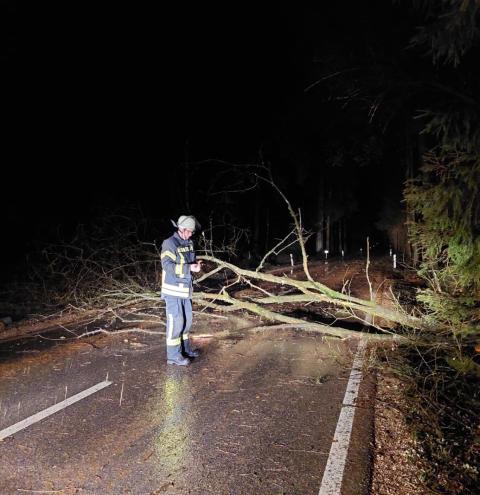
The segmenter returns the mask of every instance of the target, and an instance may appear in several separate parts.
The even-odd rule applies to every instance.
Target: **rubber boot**
[[[174,357],[170,358],[167,358],[167,364],[173,364],[181,366],[185,366],[190,364],[191,363],[190,359],[181,355],[179,356]]]
[[[190,338],[188,338],[183,340],[183,355],[189,358],[196,358],[200,356],[200,351],[197,349],[192,347],[192,343]]]

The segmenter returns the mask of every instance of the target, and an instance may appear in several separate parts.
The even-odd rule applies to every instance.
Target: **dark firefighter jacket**
[[[167,238],[162,244],[161,256],[162,268],[162,277],[161,298],[169,297],[192,298],[192,277],[190,269],[190,264],[195,263],[196,259],[192,240],[184,240],[175,232],[171,237]]]

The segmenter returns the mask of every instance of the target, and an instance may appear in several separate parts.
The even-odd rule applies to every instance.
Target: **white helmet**
[[[194,231],[200,229],[201,227],[200,225],[194,216],[190,215],[181,215],[176,223],[172,220],[171,220],[173,225],[178,228],[182,228],[187,229]]]

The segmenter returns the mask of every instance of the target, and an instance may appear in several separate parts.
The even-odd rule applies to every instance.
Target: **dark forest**
[[[70,237],[78,224],[87,224],[104,212],[137,207],[163,235],[169,230],[169,219],[191,212],[204,222],[243,228],[250,234],[242,249],[261,255],[275,238],[285,233],[287,220],[275,195],[265,187],[254,187],[245,165],[265,164],[296,207],[301,208],[306,228],[316,234],[307,247],[312,254],[322,249],[329,236],[330,252],[358,253],[369,234],[384,252],[391,246],[400,253],[410,252],[404,229],[405,207],[401,200],[405,180],[417,174],[423,154],[439,144],[440,116],[468,114],[472,122],[451,124],[452,132],[476,134],[474,100],[478,84],[474,68],[479,57],[468,32],[459,29],[458,49],[433,31],[444,28],[435,20],[435,7],[407,2],[373,2],[349,5],[347,14],[343,5],[305,9],[224,10],[211,7],[151,11],[131,10],[125,5],[111,9],[21,12],[11,1],[2,3],[5,25],[2,61],[8,75],[4,101],[4,211],[1,228],[10,241],[3,244],[5,269],[38,243]],[[439,45],[431,52],[429,36]]]

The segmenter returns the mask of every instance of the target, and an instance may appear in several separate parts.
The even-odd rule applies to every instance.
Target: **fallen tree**
[[[300,213],[295,212],[287,198],[270,177],[257,176],[258,180],[265,180],[277,191],[287,206],[293,225],[289,234],[266,253],[256,269],[245,269],[214,255],[218,252],[232,253],[232,246],[213,250],[211,240],[201,248],[199,258],[206,261],[212,269],[195,280],[196,286],[209,280],[210,290],[194,291],[194,303],[217,312],[229,312],[241,310],[260,316],[264,320],[316,331],[336,337],[349,337],[363,332],[368,339],[404,339],[404,332],[397,333],[398,328],[422,329],[424,325],[422,319],[411,314],[399,305],[387,307],[376,300],[369,277],[369,251],[367,243],[366,282],[369,287],[369,299],[354,297],[344,290],[335,290],[315,279],[311,274],[305,244],[309,234],[303,230]],[[40,291],[52,311],[39,312],[39,319],[43,319],[55,312],[73,311],[83,320],[88,311],[96,308],[99,313],[88,318],[90,324],[96,323],[99,332],[115,328],[111,324],[114,320],[130,327],[132,331],[141,331],[140,324],[163,325],[163,304],[158,293],[159,286],[160,254],[155,243],[141,242],[137,229],[140,221],[119,215],[106,219],[106,225],[97,226],[97,231],[79,236],[71,243],[44,249],[43,254],[48,262],[43,271],[37,270],[37,301]],[[348,318],[354,318],[364,324],[358,331],[331,325],[309,321],[289,315],[289,308],[311,303],[338,308]],[[276,275],[263,271],[270,254],[277,254],[293,245],[300,247],[304,279]],[[238,290],[244,284],[254,290],[255,296],[246,296]],[[229,282],[219,283],[219,272],[228,273]],[[145,312],[145,308],[159,310],[154,314]],[[112,233],[110,239],[104,235],[109,229]],[[384,321],[390,322],[389,326],[381,325]],[[372,334],[372,327],[379,331]]]
[[[202,292],[195,294],[194,300],[218,311],[226,312],[243,309],[260,316],[266,320],[295,325],[306,325],[304,320],[286,315],[276,311],[269,310],[265,306],[272,305],[320,303],[336,306],[348,311],[349,315],[362,321],[362,315],[368,315],[366,325],[375,328],[381,332],[377,334],[367,333],[368,339],[405,338],[375,324],[374,317],[389,321],[404,327],[419,330],[423,327],[422,319],[410,314],[399,306],[396,310],[382,306],[375,301],[368,272],[370,261],[368,239],[367,244],[366,278],[370,291],[370,300],[365,300],[333,289],[314,279],[310,272],[306,247],[306,234],[302,226],[300,213],[295,212],[288,199],[275,183],[270,175],[266,178],[257,174],[257,178],[270,184],[282,198],[293,221],[293,230],[265,255],[255,270],[244,269],[213,256],[203,255],[198,258],[213,264],[213,269],[199,278],[196,283],[202,282],[224,269],[237,276],[235,280],[215,293]],[[297,242],[301,252],[303,270],[306,280],[299,280],[285,276],[279,276],[261,271],[269,255],[278,253]],[[339,337],[358,335],[358,331],[311,322],[308,327],[317,329],[328,335]],[[239,283],[244,283],[261,293],[260,297],[244,299],[232,296],[231,288]],[[273,284],[277,287],[289,287],[298,293],[279,296],[278,291],[268,291],[252,282],[252,280]],[[295,240],[291,241],[293,233]]]
[[[200,258],[217,265],[215,269],[203,276],[200,280],[204,280],[220,269],[226,269],[237,275],[236,283],[245,283],[263,293],[263,297],[249,298],[248,300],[233,297],[224,286],[216,293],[199,292],[194,295],[194,301],[223,312],[244,309],[271,321],[293,324],[305,324],[304,320],[285,315],[281,313],[267,309],[265,306],[277,304],[287,304],[310,303],[314,302],[332,304],[348,310],[350,314],[354,316],[362,313],[394,322],[400,325],[419,330],[422,326],[422,320],[401,310],[396,311],[379,305],[373,300],[364,300],[333,290],[314,280],[297,280],[286,276],[282,277],[270,274],[240,268],[232,264],[210,256],[200,256]],[[296,289],[300,294],[280,295],[269,293],[252,283],[252,279],[271,283],[281,287],[287,286]],[[311,323],[326,334],[341,337],[350,336],[358,332],[339,327]],[[378,334],[368,334],[369,338],[384,338],[393,333],[374,324],[373,320],[368,322],[368,326],[373,326],[384,333]]]

